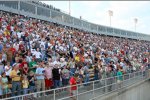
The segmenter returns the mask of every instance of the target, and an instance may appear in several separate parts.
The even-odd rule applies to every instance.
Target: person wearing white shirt
[[[16,41],[13,46],[14,49],[15,47],[16,51],[18,51],[19,47],[19,45]]]
[[[42,55],[41,52],[37,51],[36,50],[35,55],[36,59],[40,59]]]
[[[60,58],[60,64],[61,68],[67,65],[67,63],[64,58]]]
[[[35,55],[36,61],[39,62],[41,61],[41,57],[42,55],[40,51],[39,52],[39,48],[37,48],[37,52],[36,50],[33,55]]]
[[[26,60],[29,64],[32,60],[32,57],[30,53],[28,53],[28,55],[26,56]]]
[[[14,27],[12,25],[11,27],[11,31],[14,31]]]
[[[7,77],[9,77],[11,70],[12,72],[12,66],[11,68],[9,61],[5,67],[4,67],[6,74]]]
[[[40,47],[44,46],[45,49],[45,42],[42,40],[40,43]]]
[[[21,32],[17,32],[18,39],[19,38],[21,38],[22,33]]]

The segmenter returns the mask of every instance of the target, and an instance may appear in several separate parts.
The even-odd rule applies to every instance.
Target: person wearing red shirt
[[[24,64],[23,69],[23,74],[27,75],[28,73],[28,71],[29,69],[27,64]]]
[[[12,44],[9,50],[10,51],[11,51],[13,55],[15,54],[16,50],[13,46],[13,44]]]
[[[23,58],[23,60],[19,65],[20,70],[22,74],[26,74],[28,71],[28,65],[25,58]]]
[[[70,91],[70,93],[72,97],[70,97],[74,100],[76,100],[76,96],[77,88],[77,79],[78,75],[76,74],[70,78],[69,82],[71,86]]]
[[[9,30],[11,30],[11,26],[9,24],[7,27],[7,30],[11,31]]]
[[[24,45],[22,44],[19,45],[19,50],[23,50],[24,49]]]

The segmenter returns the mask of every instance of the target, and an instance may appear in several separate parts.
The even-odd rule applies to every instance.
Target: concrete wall
[[[100,97],[94,100],[150,100],[150,81],[146,81],[144,82],[138,83],[133,86],[131,86],[125,89],[121,90],[117,92],[114,92],[104,96]]]

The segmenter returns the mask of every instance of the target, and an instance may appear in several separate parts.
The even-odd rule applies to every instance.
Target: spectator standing
[[[36,50],[33,55],[35,55],[36,60],[35,58],[36,63],[37,62],[40,62],[41,60],[42,55],[40,51],[39,52],[39,48],[37,48],[37,52]]]
[[[52,78],[52,69],[53,69],[51,64],[47,64],[45,70],[45,84],[46,90],[49,90],[52,86],[53,85]]]
[[[32,57],[30,52],[28,52],[28,56],[27,54],[26,59],[27,63],[30,63],[32,61]]]
[[[115,74],[114,76],[114,73],[113,68],[109,66],[106,68],[108,69],[106,74],[107,76],[107,85],[109,85],[111,86],[108,86],[108,90],[111,91],[112,89],[112,85],[110,84],[113,84]]]
[[[36,78],[35,80],[34,72],[32,71],[30,71],[28,78],[27,76],[29,83],[29,89],[30,93],[36,92],[35,91],[35,84]]]
[[[33,57],[31,62],[29,64],[29,71],[33,71],[35,73],[36,72],[37,62],[36,62],[34,57]]]
[[[6,64],[5,69],[6,77],[8,78],[9,82],[11,81],[10,76],[10,72],[12,71],[12,67],[10,66],[10,62],[7,62],[7,66]]]
[[[70,72],[71,77],[75,72],[76,68],[75,67],[75,61],[71,58],[70,58],[69,62]]]
[[[22,82],[23,86],[23,94],[27,94],[28,92],[29,81],[28,80],[26,75],[24,75],[23,78]]]
[[[60,71],[58,67],[60,65],[56,64],[55,64],[53,69],[52,72],[54,84],[54,87],[57,88],[60,86]]]
[[[4,66],[1,62],[0,65],[0,74],[1,76],[4,71]]]
[[[94,80],[98,80],[99,78],[99,70],[98,66],[95,65],[94,68]]]
[[[120,66],[117,72],[117,77],[118,89],[121,88],[123,79],[123,75],[122,68]]]
[[[45,89],[45,79],[44,81],[45,77],[44,79],[45,71],[42,65],[38,65],[37,70],[36,68],[36,72],[37,86],[37,91],[40,91],[42,89],[43,92]]]
[[[84,83],[87,83],[89,82],[89,67],[87,63],[86,63],[84,67]],[[84,85],[86,86],[87,84]]]
[[[77,86],[77,79],[78,75],[76,74],[75,74],[72,76],[71,77],[69,81],[70,85],[71,85],[70,92],[71,96],[72,96],[74,97],[70,97],[74,100],[76,100],[77,88],[76,84]]]
[[[5,97],[7,97],[8,91],[8,78],[6,77],[6,73],[4,71],[2,74],[2,83],[3,95],[5,95]]]
[[[12,96],[16,96],[15,93],[17,90],[17,95],[20,95],[21,89],[21,75],[20,77],[21,74],[19,70],[19,64],[15,64],[17,63],[13,64],[13,69],[10,74],[10,78],[12,79]]]
[[[63,86],[67,86],[69,81],[70,75],[69,76],[70,72],[66,67],[67,66],[65,66],[62,71],[62,82]]]

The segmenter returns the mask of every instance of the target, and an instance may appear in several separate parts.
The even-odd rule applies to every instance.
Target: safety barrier
[[[118,91],[122,89],[123,88],[127,87],[134,84],[136,82],[138,82],[149,79],[150,73],[149,75],[149,70],[145,71],[140,71],[132,73],[126,74],[125,74],[122,76],[117,76],[104,79],[94,81],[76,85],[77,87],[76,93],[74,95],[70,95],[70,87],[72,86],[63,87],[55,89],[54,89],[32,93],[24,95],[17,96],[9,98],[4,99],[7,100],[70,100],[72,98],[76,98],[76,100],[93,100],[93,98],[96,98],[105,94],[107,94],[114,91]],[[122,81],[118,82],[119,77],[122,77]]]

